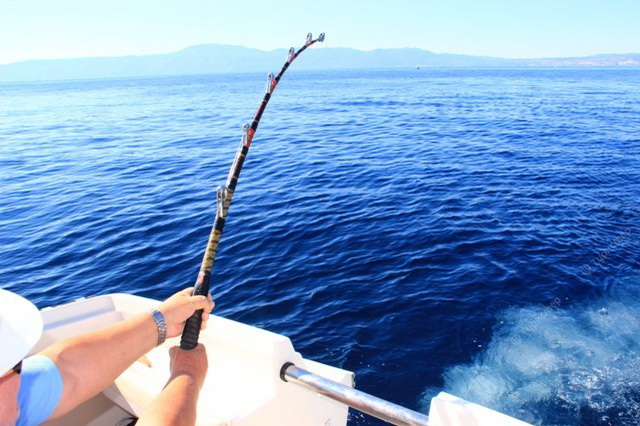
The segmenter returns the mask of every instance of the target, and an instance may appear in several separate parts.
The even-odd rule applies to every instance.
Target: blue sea
[[[640,70],[458,70],[296,71],[295,64],[280,82],[256,134],[234,197],[211,280],[218,315],[288,335],[303,356],[356,372],[357,388],[414,409],[427,411],[429,398],[443,390],[538,425],[633,425],[640,420]],[[41,307],[60,304],[84,296],[121,292],[162,299],[194,282],[214,216],[216,186],[224,183],[241,135],[242,123],[250,121],[262,98],[266,79],[262,73],[14,84],[0,84],[0,286],[21,294]],[[352,425],[379,424],[368,417],[353,413]]]

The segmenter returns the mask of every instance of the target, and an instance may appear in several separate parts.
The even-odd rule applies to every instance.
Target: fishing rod
[[[279,81],[291,64],[302,52],[315,43],[324,41],[325,34],[321,33],[317,39],[313,39],[312,34],[308,33],[304,45],[297,51],[291,46],[287,59],[277,76],[270,73],[268,77],[266,92],[251,124],[244,125],[242,138],[231,167],[225,186],[217,188],[217,202],[216,215],[205,251],[193,292],[194,295],[208,295],[210,286],[210,276],[230,205],[246,156],[265,109]],[[186,321],[181,338],[180,348],[186,350],[194,349],[197,345],[201,326],[201,317],[203,309],[197,311]]]

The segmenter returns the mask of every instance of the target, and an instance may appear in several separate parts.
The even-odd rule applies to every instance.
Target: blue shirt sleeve
[[[37,425],[43,422],[53,413],[59,402],[62,394],[63,384],[58,368],[49,358],[41,355],[35,355],[24,360],[22,367],[20,388],[18,394],[18,402],[20,409],[20,414],[16,426],[28,426]]]

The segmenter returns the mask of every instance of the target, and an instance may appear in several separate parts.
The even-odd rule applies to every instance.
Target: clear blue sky
[[[160,53],[175,51],[191,45],[213,43],[240,45],[268,50],[300,44],[307,31],[327,33],[326,47],[350,47],[365,50],[396,47],[417,47],[440,53],[454,53],[522,58],[540,57],[581,56],[599,53],[640,53],[640,0],[373,0],[307,0],[303,1],[275,0],[152,0],[0,0],[0,64],[32,59]]]

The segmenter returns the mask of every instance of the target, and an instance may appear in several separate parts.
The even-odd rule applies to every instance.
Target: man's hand
[[[210,314],[215,305],[211,298],[211,295],[206,296],[192,296],[193,292],[193,288],[187,288],[175,294],[160,304],[157,309],[164,315],[167,327],[167,337],[175,337],[181,334],[183,330],[185,322],[196,310],[203,309],[201,330],[205,328]]]
[[[201,389],[203,385],[208,368],[208,360],[206,350],[202,344],[198,344],[196,348],[187,351],[181,349],[177,346],[172,347],[170,350],[171,379],[176,378],[180,376],[185,375],[193,379],[198,384],[198,388]]]
[[[124,320],[100,329],[59,341],[40,353],[55,362],[62,379],[63,385],[62,397],[50,419],[57,418],[76,408],[80,404],[101,392],[136,360],[154,347],[157,343],[158,333],[156,323],[149,313],[140,313]],[[205,325],[214,306],[210,296],[192,296],[192,289],[188,288],[175,294],[160,304],[157,308],[164,316],[167,327],[167,337],[176,337],[182,332],[185,322],[197,309],[203,309],[202,329]],[[185,400],[195,400],[207,369],[205,348],[195,348],[193,354],[180,350],[174,358],[179,369],[183,374],[177,377],[172,388],[177,392],[169,396],[185,395]],[[188,408],[189,415],[195,423],[195,406]],[[172,426],[179,424],[175,422],[166,422]],[[191,366],[182,364],[187,361]]]
[[[204,382],[208,367],[206,350],[204,346],[200,344],[192,350],[185,351],[176,346],[170,349],[171,377],[162,391],[143,412],[138,421],[137,426],[184,426],[196,424],[198,396]]]

